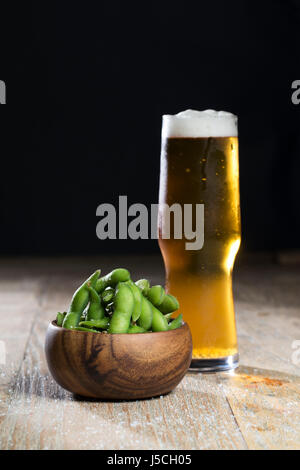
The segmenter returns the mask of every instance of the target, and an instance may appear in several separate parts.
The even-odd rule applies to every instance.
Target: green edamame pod
[[[82,327],[87,327],[104,329],[107,328],[107,327],[109,323],[109,318],[105,317],[98,320],[83,321],[79,323],[79,326]]]
[[[158,285],[151,287],[147,295],[147,297],[152,304],[156,307],[159,307],[163,301],[165,296],[165,292],[163,287],[159,285]]]
[[[168,329],[168,322],[165,316],[154,306],[152,308],[153,312],[152,327],[152,331],[156,332],[163,331],[167,331]]]
[[[163,299],[162,303],[159,305],[159,309],[162,313],[166,314],[171,313],[179,309],[179,303],[177,299],[172,295],[170,294],[166,294]]]
[[[97,270],[94,274],[89,277],[76,291],[73,296],[69,310],[71,312],[76,312],[81,311],[81,314],[89,302],[89,294],[88,287],[95,287],[98,278],[100,274],[100,270]]]
[[[164,316],[169,322],[169,320],[173,314],[173,312],[171,312],[167,314],[164,314]]]
[[[72,312],[68,312],[63,322],[63,328],[69,329],[73,329],[78,325],[80,320],[81,314],[80,312],[74,312],[70,311]]]
[[[131,288],[134,298],[135,302],[134,307],[132,314],[132,318],[133,322],[137,321],[141,314],[142,306],[142,294],[140,290],[132,280],[130,280],[125,283]]]
[[[99,295],[93,287],[89,286],[88,287],[90,303],[87,313],[86,318],[87,321],[94,320],[99,320],[105,317],[105,311],[103,305],[101,304],[101,300]]]
[[[150,289],[150,282],[146,279],[141,279],[135,282],[135,283],[141,290],[143,295],[147,297],[148,294]]]
[[[134,306],[134,297],[131,289],[125,282],[120,282],[117,286],[115,293],[114,300],[114,311],[112,315],[108,331],[110,333],[127,333],[129,327],[132,314]]]
[[[182,316],[183,318],[182,314],[180,314],[168,325],[168,329],[171,330],[179,328],[181,325],[182,327]]]
[[[89,301],[89,292],[88,287],[95,287],[95,286],[100,274],[100,270],[97,270],[94,274],[89,277],[76,291],[73,296],[68,312],[64,319],[62,327],[69,329],[72,329],[77,326],[80,320],[81,316]]]
[[[140,317],[137,321],[138,325],[146,330],[148,330],[151,328],[153,316],[153,312],[152,307],[153,307],[149,300],[143,296],[142,295],[142,300],[141,307],[142,305]]]
[[[161,312],[165,314],[176,311],[179,307],[179,302],[174,296],[170,294],[166,294],[162,286],[157,285],[152,287],[151,287],[147,295],[148,298],[152,304],[158,308]]]
[[[88,328],[77,326],[79,327],[74,327],[73,329],[77,331],[84,331],[96,333],[102,333],[98,331],[90,328]]]
[[[123,268],[117,268],[103,277],[102,277],[97,281],[95,289],[98,293],[101,293],[105,288],[109,286],[113,287],[117,285],[117,283],[122,282],[128,281],[130,278],[130,274],[128,270]]]
[[[66,315],[66,312],[60,313],[62,312],[58,312],[57,314],[56,321],[57,326],[60,326],[61,327],[63,323],[65,315]]]
[[[128,330],[127,333],[131,334],[140,333],[145,333],[146,331],[145,329],[137,325],[131,325]]]
[[[102,301],[105,305],[109,304],[112,300],[114,296],[114,288],[111,287],[107,287],[102,293],[101,295]]]

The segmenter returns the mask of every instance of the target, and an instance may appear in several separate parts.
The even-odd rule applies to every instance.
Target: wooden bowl
[[[49,369],[52,375],[59,385],[73,393],[87,397],[106,399],[134,399],[147,398],[168,393],[177,386],[182,379],[190,365],[192,353],[192,339],[189,327],[185,322],[179,329],[163,332],[136,334],[99,334],[88,332],[69,330],[58,326],[53,321],[48,328],[46,336],[45,351]]]

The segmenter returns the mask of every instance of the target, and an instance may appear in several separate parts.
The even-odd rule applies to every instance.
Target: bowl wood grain
[[[168,393],[175,388],[182,379],[190,365],[192,354],[192,339],[189,327],[185,322],[180,328],[164,332],[136,334],[99,334],[65,329],[57,326],[53,321],[48,328],[46,336],[45,351],[49,369],[52,375],[59,385],[73,393],[87,397],[106,399],[132,399],[147,398]]]

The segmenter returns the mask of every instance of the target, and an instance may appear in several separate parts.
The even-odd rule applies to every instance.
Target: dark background
[[[101,253],[117,251],[132,252],[149,252],[158,250],[156,241],[101,241],[96,238],[96,207],[104,202],[117,204],[119,195],[128,195],[128,203],[156,203],[158,198],[161,115],[180,111],[187,108],[201,109],[210,108],[227,110],[239,115],[241,205],[244,250],[291,250],[300,248],[300,228],[298,204],[300,197],[300,107],[291,103],[291,82],[300,78],[300,5],[295,0],[273,1],[210,1],[194,2],[65,2],[24,2],[14,6],[2,16],[1,43],[0,78],[7,82],[7,105],[1,107],[1,183],[0,192],[1,238],[1,254]]]

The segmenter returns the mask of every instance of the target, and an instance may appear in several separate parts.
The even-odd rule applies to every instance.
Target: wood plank
[[[17,277],[14,281],[8,280],[0,282],[0,316],[1,322],[0,339],[4,356],[1,361],[0,368],[0,427],[4,418],[8,404],[10,390],[15,380],[23,359],[25,349],[34,320],[38,313],[41,294],[38,280],[21,278]]]
[[[299,384],[300,365],[292,362],[293,341],[300,340],[300,270],[295,266],[279,266],[268,264],[237,266],[234,284],[240,352],[242,366],[234,373],[207,375],[188,373],[176,390],[170,395],[150,400],[127,402],[99,402],[76,398],[59,387],[49,375],[43,351],[44,337],[48,322],[54,318],[56,311],[67,307],[72,293],[79,283],[100,264],[106,271],[113,265],[121,264],[130,268],[134,277],[150,277],[153,283],[162,283],[164,274],[161,258],[148,257],[105,257],[4,260],[0,265],[0,340],[5,341],[7,352],[7,366],[0,365],[0,449],[7,449],[206,449],[250,449],[300,448]]]
[[[300,270],[293,267],[285,268],[273,265],[255,267],[249,266],[242,267],[236,272],[234,288],[240,358],[242,365],[279,371],[300,376],[300,364],[294,364],[292,358],[294,350],[293,345],[294,341],[300,340],[300,297],[299,293],[300,279]]]
[[[275,371],[245,367],[241,367],[234,373],[221,374],[219,378],[220,383],[223,387],[229,403],[240,428],[250,449],[265,450],[295,450],[299,449],[300,439],[300,377],[279,373]]]
[[[11,402],[1,427],[2,449],[141,449],[145,448],[152,449],[247,448],[226,399],[217,386],[216,376],[202,376],[189,374],[173,394],[150,400],[114,403],[79,400],[56,385],[48,373],[43,352],[44,337],[49,318],[53,318],[53,313],[70,295],[71,289],[66,290],[66,282],[63,288],[57,288],[58,278],[47,280],[47,299],[43,303],[42,311],[36,319],[26,351],[25,357],[12,393]]]

